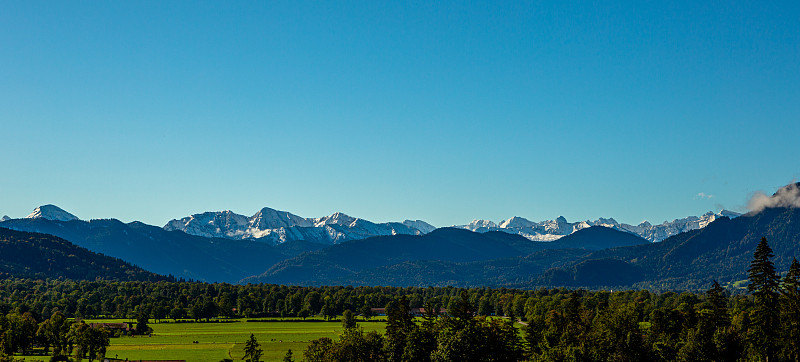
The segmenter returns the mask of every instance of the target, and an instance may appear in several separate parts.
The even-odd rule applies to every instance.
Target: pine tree
[[[400,361],[402,357],[405,348],[408,335],[416,329],[416,325],[413,321],[413,317],[410,312],[409,302],[406,296],[402,296],[399,301],[391,301],[386,308],[387,319],[386,332],[386,343],[390,361]]]
[[[770,258],[774,256],[767,242],[766,238],[762,238],[757,247],[749,269],[749,281],[748,290],[754,295],[756,307],[753,316],[753,327],[751,331],[750,342],[753,346],[755,351],[768,361],[774,360],[777,344],[779,325],[779,312],[778,305],[779,277]]]
[[[285,355],[283,359],[283,362],[294,362],[292,350],[290,348]]]
[[[465,291],[461,291],[459,298],[455,298],[455,302],[451,301],[452,305],[448,310],[448,312],[453,318],[449,319],[455,329],[462,329],[474,321],[475,308],[470,302],[468,293]]]
[[[794,259],[786,276],[784,277],[781,290],[782,294],[781,299],[781,320],[783,324],[782,332],[782,359],[789,361],[800,361],[800,327],[800,263]]]
[[[242,360],[250,362],[259,362],[263,352],[259,344],[252,333],[244,348],[245,354]]]
[[[730,325],[730,317],[728,311],[727,304],[728,302],[725,290],[715,279],[712,286],[713,287],[706,291],[708,301],[713,307],[712,320],[715,328],[725,327]]]

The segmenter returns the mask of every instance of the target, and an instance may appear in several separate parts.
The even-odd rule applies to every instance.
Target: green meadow
[[[244,319],[223,319],[206,322],[185,321],[181,322],[165,321],[157,323],[151,320],[149,326],[154,330],[150,336],[124,336],[110,339],[110,345],[107,349],[106,358],[125,360],[185,360],[189,362],[217,362],[224,359],[241,360],[244,354],[244,345],[252,332],[263,350],[262,361],[281,361],[290,348],[296,361],[302,360],[302,352],[312,340],[324,337],[336,339],[343,330],[340,319],[328,321],[318,317],[311,317],[304,321],[296,318],[280,318],[260,319],[256,321]],[[365,332],[374,331],[385,334],[386,322],[385,317],[375,317],[367,321],[359,319],[358,324]],[[125,319],[84,320],[88,323],[111,323],[126,322],[135,325],[135,320]],[[27,361],[48,360],[47,356],[16,356]],[[522,324],[515,324],[519,329]]]
[[[181,359],[193,362],[215,362],[228,358],[236,360],[242,358],[244,345],[251,333],[254,334],[264,352],[262,359],[266,361],[281,360],[290,348],[297,360],[310,341],[323,337],[337,338],[343,329],[340,320],[327,321],[309,318],[305,322],[294,319],[274,319],[267,321],[226,320],[222,322],[196,323],[182,323],[166,322],[149,324],[153,331],[152,336],[141,336],[113,338],[107,350],[106,357],[132,360],[147,359]],[[367,322],[360,321],[358,325],[366,331],[376,330],[382,334],[385,330],[385,320],[373,319]]]

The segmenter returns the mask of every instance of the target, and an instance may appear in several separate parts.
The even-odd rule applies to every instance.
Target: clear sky
[[[314,218],[338,211],[377,222],[420,218],[440,227],[479,218],[497,221],[517,215],[536,221],[564,216],[570,221],[611,217],[627,223],[660,222],[722,208],[741,209],[755,190],[770,192],[800,176],[800,1],[786,1],[475,2],[297,1],[9,1],[0,1],[0,215],[23,217],[40,204],[54,203],[84,219],[108,217],[164,225],[168,220],[204,211],[230,210],[251,216],[264,205]]]

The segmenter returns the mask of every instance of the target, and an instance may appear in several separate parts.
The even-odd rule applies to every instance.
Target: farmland
[[[336,338],[343,328],[339,320],[328,321],[310,318],[305,321],[294,319],[272,319],[268,321],[227,320],[223,322],[197,323],[152,323],[153,332],[151,336],[143,336],[112,338],[106,354],[107,357],[133,360],[144,359],[184,359],[188,361],[207,362],[216,362],[226,358],[241,359],[244,345],[250,334],[254,334],[264,352],[263,359],[267,361],[280,360],[290,348],[295,356],[299,356],[310,341],[322,337]],[[374,318],[368,322],[360,321],[359,325],[366,331],[376,330],[382,333],[385,328],[385,322]]]

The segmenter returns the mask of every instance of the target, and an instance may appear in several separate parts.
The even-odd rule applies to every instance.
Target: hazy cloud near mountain
[[[797,183],[794,182],[779,189],[776,193],[771,196],[768,196],[762,192],[756,192],[748,202],[748,206],[747,207],[751,212],[758,213],[767,208],[781,207],[794,208],[800,207],[800,190]]]

